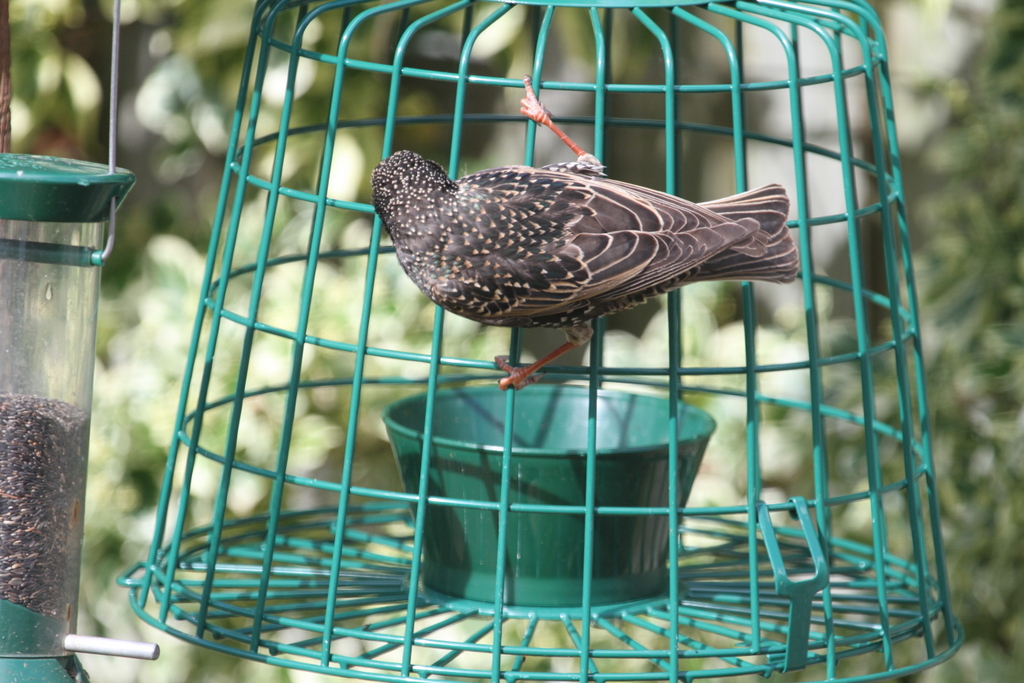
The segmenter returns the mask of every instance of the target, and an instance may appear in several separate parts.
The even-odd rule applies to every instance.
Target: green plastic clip
[[[814,596],[827,585],[829,578],[828,565],[805,499],[801,497],[795,497],[790,500],[802,530],[814,568],[814,573],[808,579],[792,580],[788,574],[775,530],[772,524],[767,504],[759,502],[757,508],[758,522],[774,575],[776,592],[790,599],[788,633],[783,672],[803,669],[807,664],[812,602]]]

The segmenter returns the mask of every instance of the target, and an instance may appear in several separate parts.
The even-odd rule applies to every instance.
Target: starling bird
[[[567,342],[530,366],[513,368],[502,355],[495,363],[510,374],[499,382],[502,389],[525,387],[540,377],[532,373],[565,352],[586,342],[593,335],[589,320],[635,306],[650,297],[699,280],[737,280],[792,281],[798,273],[799,256],[785,223],[790,203],[783,187],[772,185],[702,205],[660,192],[603,177],[603,165],[561,132],[537,98],[527,76],[521,113],[556,133],[577,155],[577,161],[541,167],[509,166],[480,171],[454,181],[441,166],[410,151],[399,151],[381,162],[372,172],[373,204],[393,242],[399,262],[407,274],[430,299],[448,311],[485,324],[514,327],[556,327],[565,330]]]

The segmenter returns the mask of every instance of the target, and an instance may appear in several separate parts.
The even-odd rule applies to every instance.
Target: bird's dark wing
[[[510,318],[536,318],[641,293],[673,280],[753,233],[760,227],[756,220],[744,218],[730,220],[692,202],[640,187],[596,177],[528,167],[509,167],[484,171],[461,179],[455,220],[468,228],[447,246],[467,256],[458,277],[442,283],[448,297],[478,303],[470,318],[508,322]]]

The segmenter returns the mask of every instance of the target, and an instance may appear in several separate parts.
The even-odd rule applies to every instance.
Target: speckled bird
[[[372,173],[373,204],[395,246],[400,265],[426,296],[449,312],[486,324],[513,327],[556,327],[565,330],[567,342],[528,367],[511,367],[503,355],[494,360],[510,375],[499,382],[502,389],[521,388],[537,380],[535,371],[561,354],[588,341],[593,332],[587,321],[634,306],[651,297],[700,280],[760,280],[780,283],[793,281],[799,270],[799,255],[785,223],[790,203],[783,187],[772,185],[716,201],[698,204],[661,192],[603,177],[603,165],[568,138],[553,122],[526,78],[522,113],[552,130],[577,154],[577,161],[543,167],[509,166],[480,171],[453,181],[438,164],[410,151],[398,151],[380,163]]]

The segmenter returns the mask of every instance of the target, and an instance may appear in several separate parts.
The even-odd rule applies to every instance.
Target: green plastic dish
[[[589,400],[587,387],[539,384],[516,394],[509,504],[545,505],[544,511],[510,511],[508,519],[504,595],[505,604],[545,607],[579,605],[584,590],[585,514],[565,511],[565,506],[585,506],[587,431]],[[668,591],[668,399],[600,390],[597,401],[596,507],[637,508],[636,513],[595,515],[593,572],[590,584],[591,605],[612,604],[654,597]],[[427,494],[470,504],[499,501],[506,394],[494,386],[437,391]],[[454,598],[493,603],[495,594],[498,510],[437,503],[426,508],[421,575],[425,588]],[[426,394],[397,401],[384,409],[383,416],[407,492],[418,492]],[[706,412],[680,402],[678,426],[677,506],[684,506],[715,423]]]

